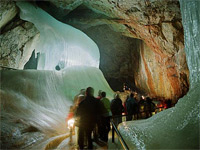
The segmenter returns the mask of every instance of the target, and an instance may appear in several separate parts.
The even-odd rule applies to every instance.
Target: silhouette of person
[[[135,94],[131,93],[129,98],[126,103],[127,113],[128,111],[127,121],[133,120],[132,119],[133,115],[136,115],[137,113],[137,103],[135,99],[134,100],[134,95]]]
[[[152,116],[152,112],[155,111],[155,104],[153,103],[151,98],[147,97],[146,100],[147,105],[146,108],[146,118],[147,118]]]
[[[114,121],[116,125],[117,125],[122,122],[122,118],[121,116],[123,111],[124,113],[124,108],[122,104],[122,99],[121,101],[119,93],[116,93],[114,96],[114,98],[111,102],[111,110],[113,118]]]
[[[76,116],[77,117],[79,118],[79,131],[78,144],[80,149],[83,149],[84,147],[84,140],[88,141],[87,142],[87,147],[88,149],[92,149],[93,148],[91,136],[92,131],[97,121],[97,119],[100,115],[101,114],[100,109],[100,101],[95,98],[94,95],[94,90],[92,87],[88,87],[86,90],[86,96],[84,100],[80,103],[77,109]]]

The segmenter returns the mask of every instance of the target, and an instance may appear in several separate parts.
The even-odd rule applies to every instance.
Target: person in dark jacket
[[[126,104],[128,99],[129,99],[130,96],[128,95],[126,99],[123,104],[124,110],[125,115],[128,115]]]
[[[135,116],[137,113],[137,103],[135,99],[134,100],[134,96],[133,93],[131,93],[129,98],[126,103],[127,112],[128,112],[127,120],[125,121],[129,121],[132,120],[133,114]]]
[[[97,123],[95,126],[94,131],[93,129],[93,133],[94,141],[98,141],[98,137],[99,137],[101,133],[100,133],[102,129],[101,128],[102,125],[101,118],[98,118]],[[101,100],[102,96],[101,97],[102,90],[99,90],[98,93],[98,97],[97,95],[96,99]]]
[[[121,100],[119,95],[117,92],[114,96],[114,98],[111,102],[111,110],[113,118],[114,121],[116,125],[117,125],[122,122],[122,118],[121,116],[123,111],[124,113],[124,108],[122,104],[122,100]]]
[[[78,143],[80,149],[83,149],[84,147],[84,141],[88,141],[87,142],[87,147],[88,149],[92,149],[93,148],[92,141],[91,137],[92,131],[97,121],[97,118],[100,116],[101,112],[101,108],[100,101],[96,99],[93,95],[94,95],[94,90],[92,87],[88,87],[86,90],[86,96],[84,100],[80,103],[77,109],[76,116],[77,117],[79,118],[78,124],[79,128],[79,132]],[[85,139],[86,137],[86,140]]]
[[[153,103],[151,98],[147,97],[146,100],[147,105],[146,108],[146,118],[147,118],[152,116],[152,112],[156,111],[155,110],[155,104]]]
[[[146,116],[147,104],[145,100],[144,101],[145,97],[143,96],[141,96],[140,101],[138,103],[138,110],[139,118],[142,119],[146,118]]]

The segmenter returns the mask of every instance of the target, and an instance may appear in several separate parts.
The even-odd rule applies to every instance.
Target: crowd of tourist
[[[86,89],[81,89],[79,93],[74,97],[74,102],[70,109],[67,119],[68,120],[73,117],[75,118],[75,123],[77,134],[76,132],[77,138],[77,142],[80,149],[84,149],[84,146],[87,145],[87,149],[93,149],[92,141],[94,140],[98,141],[102,141],[106,143],[108,142],[108,134],[110,130],[110,121],[112,117],[114,123],[117,125],[122,122],[122,114],[125,114],[126,118],[126,121],[130,121],[134,119],[147,118],[151,116],[153,111],[155,111],[155,105],[149,97],[146,98],[142,97],[139,99],[136,97],[137,93],[135,92],[131,92],[123,103],[118,92],[114,94],[114,99],[110,101],[106,96],[106,92],[99,90],[97,97],[94,97],[94,90],[91,86]],[[93,139],[91,138],[93,133]]]

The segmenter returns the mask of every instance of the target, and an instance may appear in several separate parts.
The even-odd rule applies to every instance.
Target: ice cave
[[[94,87],[94,96],[97,97],[100,90],[106,92],[106,97],[111,101],[116,93],[120,95],[123,105],[126,101],[126,96],[132,92],[137,93],[135,98],[138,104],[142,97],[151,98],[156,105],[155,111],[148,117],[143,116],[146,112],[140,112],[139,118],[128,121],[122,117],[122,122],[114,128],[113,124],[109,133],[109,140],[103,146],[94,141],[94,149],[125,149],[136,150],[159,149],[200,149],[200,29],[200,0],[93,0],[66,0],[54,1],[50,0],[42,1],[35,0],[31,1],[3,0],[0,4],[0,73],[1,129],[0,149],[46,149],[67,149],[79,149],[72,144],[77,136],[76,132],[72,134],[71,128],[67,128],[66,118],[69,114],[70,108],[74,104],[74,100],[80,90],[89,87]],[[164,102],[170,102],[172,108],[167,108]]]

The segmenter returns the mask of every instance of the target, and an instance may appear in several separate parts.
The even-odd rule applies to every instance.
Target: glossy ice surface
[[[94,67],[80,66],[71,67],[62,71],[26,70],[9,70],[1,71],[1,88],[0,92],[1,96],[1,115],[5,117],[8,116],[13,120],[23,119],[29,124],[33,125],[43,132],[51,134],[58,134],[65,133],[67,129],[65,120],[67,116],[69,109],[70,105],[72,105],[74,96],[78,94],[81,89],[85,89],[90,86],[95,89],[95,96],[97,96],[98,90],[106,91],[107,95],[110,99],[113,97],[113,92],[109,86],[102,73],[98,68]]]
[[[54,135],[65,133],[67,129],[65,120],[67,116],[70,107],[73,103],[74,96],[78,94],[81,89],[85,89],[90,86],[94,88],[96,97],[99,90],[105,91],[107,93],[107,97],[111,99],[114,93],[108,84],[99,68],[99,50],[96,44],[84,33],[68,25],[61,23],[42,10],[26,2],[17,2],[21,12],[20,17],[25,20],[32,22],[40,32],[40,39],[36,51],[40,52],[40,56],[38,70],[9,70],[1,71],[1,81],[0,85],[1,89],[0,91],[1,97],[1,115],[8,121],[24,120],[28,124],[32,125],[44,133]],[[62,70],[56,72],[55,68],[58,64]]]
[[[62,69],[64,69],[73,66],[90,66],[98,68],[99,66],[99,60],[100,56],[99,54],[99,50],[95,42],[89,38],[86,34],[79,30],[71,26],[58,21],[47,13],[41,9],[28,3],[24,2],[16,2],[21,11],[20,14],[21,19],[26,20],[33,23],[40,32],[40,39],[36,48],[36,52],[40,52],[40,55],[38,67],[39,70],[54,70],[57,65]]]

